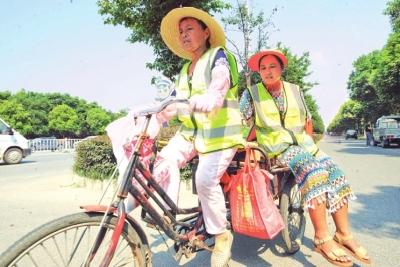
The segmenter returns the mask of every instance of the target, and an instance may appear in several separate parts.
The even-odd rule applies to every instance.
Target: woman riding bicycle
[[[370,259],[365,249],[357,244],[350,233],[348,217],[348,200],[355,197],[341,169],[325,154],[318,148],[310,136],[306,134],[304,127],[308,110],[302,95],[298,86],[281,80],[282,73],[288,62],[286,57],[281,51],[272,49],[260,52],[249,58],[248,65],[251,70],[259,73],[262,81],[245,91],[240,102],[242,113],[246,119],[254,118],[256,131],[257,141],[268,153],[270,157],[276,157],[282,163],[289,166],[294,175],[302,194],[302,201],[309,211],[310,217],[314,227],[315,233],[314,243],[317,251],[333,264],[341,266],[352,266],[352,261],[340,246],[347,247],[354,256],[365,263],[369,263]],[[329,234],[326,218],[326,210],[331,213],[336,227],[335,242]]]
[[[210,15],[203,11],[192,7],[173,8],[163,19],[161,25],[161,34],[162,38],[171,51],[180,57],[188,60],[181,70],[176,82],[176,97],[181,98],[188,98],[192,114],[178,114],[178,118],[182,125],[178,132],[160,152],[161,162],[154,170],[154,177],[161,175],[168,169],[170,177],[167,192],[171,199],[177,200],[179,176],[179,169],[198,154],[199,162],[196,173],[196,186],[203,213],[206,229],[208,233],[215,235],[215,245],[211,258],[211,266],[225,266],[229,260],[233,236],[227,228],[225,200],[219,181],[235,154],[237,146],[243,143],[241,128],[241,118],[237,96],[237,68],[235,58],[224,48],[225,42],[225,36],[221,27]],[[159,122],[168,121],[176,112],[176,108],[171,107],[156,116]]]

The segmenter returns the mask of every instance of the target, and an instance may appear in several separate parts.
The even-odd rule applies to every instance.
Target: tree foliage
[[[105,111],[101,108],[97,107],[93,108],[92,108],[87,111],[86,123],[90,132],[95,134],[96,135],[104,134],[105,132],[105,127],[112,121],[112,117]]]
[[[105,110],[96,103],[88,103],[84,100],[66,94],[54,93],[39,93],[22,90],[14,94],[6,91],[0,93],[0,116],[6,121],[15,129],[28,138],[43,136],[70,137],[84,137],[90,135],[98,135],[104,133],[104,129],[109,122],[126,114],[126,111],[121,111],[117,113],[113,113]],[[66,115],[74,117],[73,119],[67,118]]]
[[[74,172],[82,176],[93,179],[98,180],[103,180],[108,179],[115,169],[117,165],[116,160],[113,154],[112,147],[110,139],[106,136],[97,136],[99,137],[82,142],[80,142],[76,149],[76,156],[75,161],[73,167]]]
[[[309,58],[309,54],[307,51],[300,56],[293,54],[289,48],[285,47],[278,43],[278,48],[285,54],[288,60],[288,65],[285,69],[283,75],[283,79],[291,83],[296,84],[300,87],[303,92],[305,99],[305,101],[312,116],[313,124],[314,128],[314,132],[319,133],[323,133],[325,127],[322,119],[318,111],[319,107],[314,99],[311,94],[308,93],[310,89],[318,83],[314,82],[311,82],[307,80],[312,73],[309,69],[311,65],[311,61]]]
[[[350,99],[340,106],[339,111],[334,118],[327,128],[327,131],[331,132],[342,132],[348,129],[361,129],[361,124],[359,118],[363,111],[362,105],[358,102]]]
[[[400,23],[400,0],[392,0],[387,3],[387,7],[384,13],[389,16],[392,26],[393,31],[388,38],[387,42],[381,50],[373,51],[366,55],[362,55],[353,62],[353,69],[349,77],[347,86],[350,98],[359,104],[359,109],[355,121],[355,125],[363,125],[369,122],[375,122],[376,119],[384,115],[396,114],[400,114]],[[329,127],[331,131],[339,131],[345,127],[350,120],[345,119],[347,114],[341,114],[346,110],[340,109],[339,112],[331,123]]]
[[[167,77],[171,79],[179,72],[180,68],[183,64],[183,60],[172,53],[163,42],[160,35],[160,27],[162,18],[172,9],[182,6],[192,6],[201,9],[210,13],[218,12],[229,6],[222,1],[218,0],[193,0],[195,1],[183,0],[179,1],[171,0],[162,1],[156,0],[139,1],[135,0],[98,0],[99,12],[104,18],[105,24],[121,25],[131,30],[132,32],[128,40],[133,43],[140,42],[150,45],[153,49],[155,60],[146,64],[148,68],[162,72]]]
[[[388,15],[390,19],[392,26],[393,31],[398,32],[400,29],[400,0],[391,0],[393,1],[388,1],[387,6],[384,12],[384,14]]]
[[[153,63],[147,63],[147,67],[151,69],[160,71],[167,77],[172,78],[178,73],[183,62],[178,57],[171,53],[162,40],[160,34],[160,26],[162,18],[172,9],[181,6],[192,6],[209,12],[220,12],[224,9],[231,8],[229,11],[232,15],[226,16],[222,19],[225,25],[226,31],[235,31],[236,29],[243,34],[243,43],[240,45],[228,37],[228,41],[233,45],[237,57],[244,70],[240,75],[239,86],[240,94],[246,87],[247,59],[251,53],[268,47],[268,43],[270,32],[276,29],[272,19],[278,8],[274,7],[268,17],[262,12],[255,14],[251,13],[246,5],[237,1],[237,6],[233,8],[222,1],[215,0],[209,1],[172,1],[174,0],[160,1],[152,0],[146,1],[124,0],[98,0],[99,13],[103,15],[105,24],[122,25],[132,30],[129,41],[133,43],[140,42],[150,45],[152,48],[156,57]],[[289,61],[290,65],[284,75],[290,77],[291,81],[299,85],[304,91],[308,91],[315,83],[307,82],[305,79],[310,73],[308,69],[310,65],[309,55],[306,53],[301,56],[290,55]],[[313,116],[317,121],[317,129],[323,131],[323,125],[322,120],[318,113],[318,108],[311,96],[305,98],[312,107]],[[253,38],[254,50],[250,50],[250,44]],[[252,73],[253,81],[257,81],[257,75]],[[288,52],[289,48],[283,51]]]
[[[76,112],[72,108],[65,104],[55,106],[49,114],[49,126],[50,130],[56,131],[58,135],[63,137],[73,135],[78,135],[79,133],[78,116]]]
[[[0,114],[3,119],[10,125],[14,128],[18,129],[21,134],[25,135],[32,131],[32,121],[29,112],[25,109],[23,105],[15,100],[9,99],[11,100],[6,100],[0,101]]]

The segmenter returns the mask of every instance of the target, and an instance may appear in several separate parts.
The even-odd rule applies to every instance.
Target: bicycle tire
[[[280,212],[282,216],[285,226],[281,233],[284,245],[285,252],[291,254],[296,253],[300,248],[305,231],[306,221],[303,209],[301,205],[301,196],[297,184],[295,184],[293,177],[289,177],[289,181],[285,185],[282,191],[279,204],[280,208]]]
[[[95,212],[82,212],[62,217],[47,223],[30,232],[15,243],[0,256],[0,266],[44,266],[48,267],[53,266],[82,266],[97,234],[99,226],[102,220],[104,214]],[[125,223],[118,245],[113,258],[109,266],[151,266],[151,260],[148,259],[149,251],[148,246],[143,243],[135,229],[130,224]],[[117,218],[111,215],[107,217],[104,224],[107,229],[105,237],[90,266],[98,266],[105,254],[113,231],[117,223]]]

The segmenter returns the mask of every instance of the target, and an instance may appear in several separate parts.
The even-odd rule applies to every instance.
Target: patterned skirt
[[[289,166],[295,177],[296,182],[301,190],[303,203],[306,208],[314,208],[313,202],[312,200],[316,199],[318,204],[325,203],[328,212],[333,213],[335,212],[347,203],[348,199],[355,199],[355,196],[347,181],[343,172],[333,161],[329,156],[322,152],[318,152],[316,156],[312,156],[309,152],[298,146],[290,146],[285,152],[278,156],[278,160]]]

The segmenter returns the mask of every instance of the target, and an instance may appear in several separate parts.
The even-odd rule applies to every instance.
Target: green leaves
[[[64,94],[56,93],[39,93],[22,90],[13,95],[6,91],[0,94],[0,116],[4,119],[15,129],[28,138],[32,138],[40,136],[75,137],[103,134],[107,124],[113,120],[127,113],[125,110],[114,114],[105,110],[95,103],[88,103],[84,100]]]
[[[400,113],[400,14],[400,0],[392,0],[387,3],[387,7],[384,14],[389,15],[392,24],[393,32],[389,37],[385,46],[380,50],[373,51],[366,55],[361,56],[353,62],[353,70],[350,75],[348,81],[348,90],[350,98],[358,104],[358,106],[352,106],[354,115],[354,119],[349,117],[349,111],[345,108],[353,102],[346,103],[341,108],[329,127],[331,131],[343,130],[349,124],[360,126],[370,122],[374,123],[380,116]]]
[[[398,0],[387,1],[387,7],[385,11],[384,12],[385,15],[389,15],[390,20],[392,25],[393,31],[397,32],[400,31],[400,1]]]
[[[214,0],[197,0],[193,1],[185,0],[180,1],[168,0],[164,1],[154,0],[139,1],[135,0],[99,0],[97,3],[99,7],[99,13],[104,17],[104,24],[121,25],[132,30],[131,34],[128,40],[133,43],[139,42],[149,44],[153,49],[155,57],[154,62],[150,62],[146,64],[148,68],[159,71],[168,78],[173,79],[179,72],[180,68],[183,64],[183,60],[173,54],[166,46],[163,42],[160,35],[160,26],[162,18],[171,10],[180,6],[191,6],[199,8],[208,12],[219,12],[228,6],[224,1]]]
[[[328,131],[337,132],[342,132],[349,128],[354,129],[361,129],[361,122],[359,118],[361,117],[364,111],[361,102],[353,100],[349,100],[342,104],[337,114],[329,125],[327,129]]]
[[[104,134],[105,132],[105,128],[112,120],[111,116],[105,111],[101,108],[97,107],[93,108],[92,108],[87,111],[86,122],[87,125],[89,130],[92,134],[97,135]]]
[[[107,136],[100,136],[93,139],[86,140],[79,143],[76,149],[76,156],[73,168],[74,172],[82,176],[94,179],[101,180],[107,179],[113,172],[116,166],[116,160],[113,154],[111,143]]]
[[[10,99],[6,100],[0,101],[0,115],[10,126],[18,131],[23,135],[25,135],[32,131],[32,121],[29,112],[25,109],[23,105],[15,100]]]
[[[59,136],[66,137],[64,136],[77,135],[79,132],[79,127],[77,123],[78,117],[75,111],[70,107],[64,104],[62,104],[53,108],[49,115],[49,126],[50,130],[53,130],[57,132]]]

